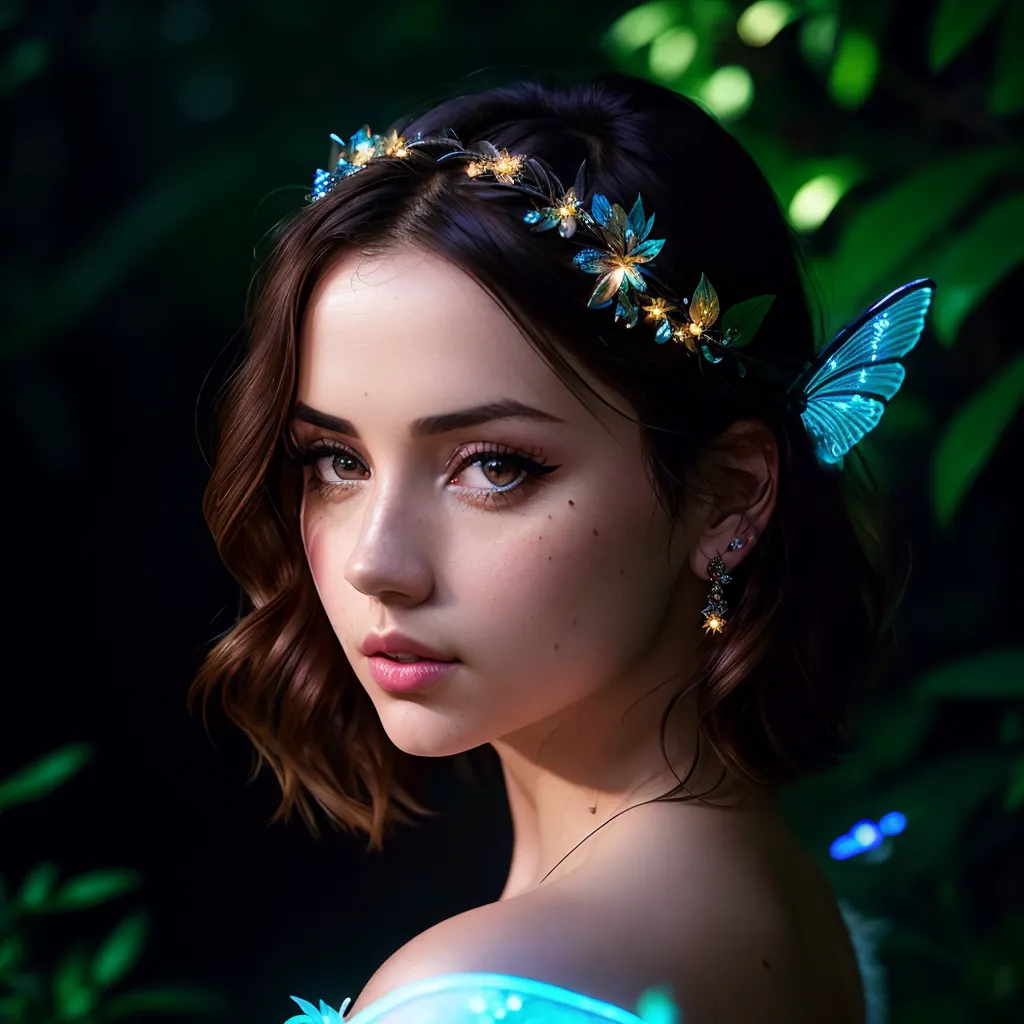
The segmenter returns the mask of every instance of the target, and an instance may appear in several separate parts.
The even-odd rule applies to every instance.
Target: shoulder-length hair
[[[799,419],[783,412],[771,388],[690,355],[677,345],[658,345],[643,324],[629,332],[606,311],[585,308],[595,280],[572,265],[573,240],[524,228],[524,196],[467,180],[464,165],[413,150],[407,159],[377,158],[278,226],[250,299],[246,350],[218,400],[214,466],[202,507],[222,559],[251,604],[208,653],[188,693],[190,702],[220,687],[225,713],[248,735],[258,754],[254,776],[266,759],[278,778],[283,798],[271,821],[289,818],[295,806],[315,835],[314,802],[337,828],[368,833],[370,849],[378,849],[394,822],[434,813],[421,804],[422,766],[393,746],[344,654],[315,591],[300,535],[301,472],[285,459],[287,417],[296,395],[298,334],[312,289],[334,258],[347,249],[379,254],[415,244],[462,268],[490,294],[568,387],[588,386],[563,356],[566,352],[630,403],[638,418],[649,477],[665,512],[678,515],[696,458],[737,418],[759,418],[776,436],[780,458],[777,505],[771,521],[730,585],[731,621],[690,683],[699,688],[700,733],[730,772],[756,785],[773,788],[837,764],[851,745],[846,721],[852,698],[875,675],[905,579],[885,572],[887,542],[864,502],[876,492],[863,466],[849,456],[843,474],[820,469]],[[657,260],[659,276],[680,296],[689,294],[705,272],[726,305],[763,293],[777,296],[748,353],[793,378],[814,355],[815,329],[805,288],[806,262],[770,186],[750,156],[715,120],[686,98],[642,79],[613,72],[578,82],[528,80],[450,99],[392,125],[405,138],[453,129],[465,145],[480,140],[543,159],[567,185],[585,158],[591,189],[628,208],[639,193],[667,244]]]

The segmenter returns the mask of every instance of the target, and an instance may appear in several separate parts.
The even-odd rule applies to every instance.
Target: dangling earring
[[[708,575],[712,585],[707,605],[702,610],[705,632],[721,633],[727,623],[728,604],[725,600],[722,585],[732,582],[732,578],[726,571],[726,565],[717,553],[710,561],[708,567]],[[751,537],[735,537],[727,546],[727,551],[740,550]]]

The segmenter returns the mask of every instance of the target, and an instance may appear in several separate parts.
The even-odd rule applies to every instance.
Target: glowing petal
[[[713,324],[718,318],[720,311],[719,299],[715,290],[702,272],[701,279],[694,293],[689,306],[689,315],[691,320],[700,327],[705,329]]]

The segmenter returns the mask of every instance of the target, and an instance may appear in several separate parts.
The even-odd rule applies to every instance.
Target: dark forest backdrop
[[[1024,359],[1018,343],[1024,245],[1024,4],[1010,0],[667,2],[630,7],[616,0],[484,4],[455,0],[387,0],[383,3],[1,0],[0,95],[4,117],[2,403],[7,531],[3,600],[6,637],[0,724],[0,996],[0,1019],[18,1022],[233,1019],[278,1024],[295,1012],[290,993],[339,1004],[400,944],[438,920],[499,895],[512,841],[499,776],[472,790],[439,771],[434,806],[445,812],[367,857],[361,840],[333,834],[315,841],[301,825],[266,827],[278,800],[272,775],[247,784],[253,757],[232,726],[212,716],[213,745],[184,699],[201,656],[238,607],[238,590],[219,564],[200,514],[210,400],[237,343],[254,244],[276,219],[300,203],[334,133],[386,125],[413,103],[551,67],[580,72],[615,67],[650,76],[707,104],[757,157],[813,251],[831,330],[903,281],[931,275],[939,286],[926,334],[908,360],[908,382],[863,448],[888,487],[915,554],[894,665],[856,719],[857,753],[840,769],[786,793],[786,810],[846,902],[878,925],[894,1024],[1024,1020],[1024,663],[1017,596],[1021,523],[1009,496],[1019,487]]]

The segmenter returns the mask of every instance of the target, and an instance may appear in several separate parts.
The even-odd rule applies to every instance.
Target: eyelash
[[[534,486],[539,485],[541,477],[557,470],[559,466],[548,466],[543,460],[543,452],[536,451],[526,454],[500,444],[482,444],[462,453],[463,458],[453,473],[456,477],[471,466],[493,460],[510,463],[525,471],[527,476],[501,489],[488,492],[480,499],[473,499],[475,503],[487,506],[507,506],[524,499]],[[326,483],[316,474],[316,464],[330,456],[344,455],[362,464],[362,460],[349,448],[339,442],[323,439],[306,448],[288,445],[286,459],[294,465],[315,467],[310,488],[315,488],[324,499],[331,500],[339,491],[347,492],[355,485],[356,481],[343,481],[339,483]],[[469,492],[476,489],[463,488]]]

